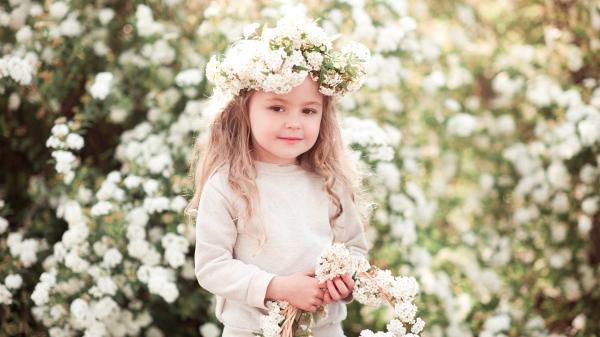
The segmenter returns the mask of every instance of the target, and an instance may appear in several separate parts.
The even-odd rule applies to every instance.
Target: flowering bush
[[[7,335],[102,336],[220,335],[220,328],[212,312],[212,297],[197,286],[192,270],[193,225],[180,214],[190,192],[186,172],[194,136],[205,136],[208,111],[205,98],[212,91],[204,70],[211,57],[242,37],[247,26],[260,20],[271,25],[290,11],[314,17],[328,34],[340,34],[339,45],[351,40],[365,44],[371,53],[363,89],[337,100],[344,124],[344,140],[370,175],[365,181],[378,204],[367,230],[371,246],[370,263],[398,275],[414,275],[421,288],[415,300],[427,325],[421,336],[588,336],[600,330],[600,300],[599,141],[600,90],[598,61],[600,6],[597,1],[453,1],[324,1],[290,5],[260,1],[228,3],[216,2],[40,2],[11,0],[0,5],[0,131],[1,182],[0,191],[0,332]],[[392,306],[362,306],[352,303],[344,327],[347,335],[358,336],[362,330],[382,331],[398,315]]]

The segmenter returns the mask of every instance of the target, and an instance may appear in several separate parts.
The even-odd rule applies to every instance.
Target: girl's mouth
[[[280,137],[278,138],[289,144],[294,144],[302,140],[301,138],[291,137]]]

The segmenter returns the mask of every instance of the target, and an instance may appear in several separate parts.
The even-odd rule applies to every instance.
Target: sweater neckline
[[[301,166],[297,164],[280,164],[272,163],[256,160],[254,160],[254,164],[256,168],[258,174],[289,174],[301,172],[303,170]]]

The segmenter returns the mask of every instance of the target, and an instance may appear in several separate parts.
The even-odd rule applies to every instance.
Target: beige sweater
[[[329,224],[329,215],[334,213],[335,207],[322,187],[323,179],[297,165],[282,165],[255,161],[257,172],[256,182],[259,190],[260,208],[266,232],[266,242],[262,250],[258,253],[258,241],[247,233],[238,231],[238,215],[234,209],[240,209],[241,202],[236,196],[227,181],[228,165],[223,165],[208,178],[201,195],[196,222],[195,273],[201,287],[216,295],[215,316],[226,326],[223,337],[236,336],[253,336],[252,332],[259,332],[259,316],[267,313],[265,294],[272,277],[306,271],[315,266],[318,256],[332,243],[332,231]],[[361,225],[358,212],[345,189],[340,189],[338,184],[335,189],[342,201],[343,213],[337,220],[335,232],[336,242],[344,242],[353,254],[368,257],[368,247],[366,237]],[[323,326],[323,331],[334,324],[338,324],[347,317],[346,303],[352,302],[351,298],[346,301],[337,301],[328,305],[328,316],[316,322],[315,329]],[[228,328],[237,333],[227,333]]]

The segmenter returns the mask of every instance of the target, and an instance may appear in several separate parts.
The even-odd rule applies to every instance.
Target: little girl
[[[303,18],[285,17],[273,28],[263,28],[260,37],[253,25],[245,34],[246,38],[233,45],[222,61],[213,56],[207,67],[207,78],[216,85],[213,100],[225,98],[226,104],[217,110],[208,132],[208,142],[205,146],[199,138],[195,146],[191,172],[194,178],[194,195],[186,211],[196,215],[195,273],[201,287],[216,295],[216,317],[224,324],[223,337],[254,337],[253,332],[260,332],[260,316],[267,314],[266,300],[284,300],[303,311],[314,312],[320,305],[327,305],[327,314],[312,327],[314,337],[345,337],[340,324],[346,317],[346,304],[352,301],[353,281],[348,274],[320,285],[313,275],[318,256],[333,242],[344,242],[352,253],[367,257],[368,247],[364,231],[367,216],[357,204],[359,177],[343,146],[340,129],[332,99],[357,90],[364,81],[368,50],[362,45],[354,44],[340,52],[332,50],[330,38],[313,22]]]

